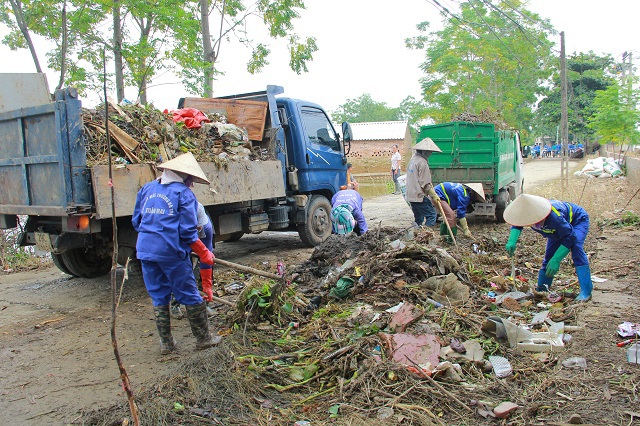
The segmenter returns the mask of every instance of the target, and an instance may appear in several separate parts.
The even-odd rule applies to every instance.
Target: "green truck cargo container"
[[[428,159],[434,185],[442,182],[473,183],[483,183],[487,202],[474,204],[474,215],[479,216],[495,216],[499,222],[503,222],[503,212],[507,205],[523,192],[523,163],[518,132],[510,130],[495,130],[494,124],[473,122],[450,122],[450,123],[422,126],[418,136],[418,142],[427,137],[431,138],[443,152],[434,154]]]

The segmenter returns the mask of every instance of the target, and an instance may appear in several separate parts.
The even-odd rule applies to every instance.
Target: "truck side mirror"
[[[347,121],[342,123],[342,128],[343,142],[345,155],[349,154],[351,146],[351,142],[353,137],[352,134],[352,130],[350,125]]]

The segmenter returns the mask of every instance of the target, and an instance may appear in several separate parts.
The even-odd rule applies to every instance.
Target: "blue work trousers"
[[[436,222],[437,216],[435,209],[430,200],[429,197],[424,197],[423,202],[410,202],[411,207],[413,212],[415,221],[417,225],[434,226]]]
[[[214,250],[213,239],[214,233],[212,224],[210,222],[203,226],[202,230],[204,231],[204,237],[200,237],[200,239],[207,248],[214,254]],[[208,265],[200,262],[200,269],[212,269],[212,265]]]
[[[180,304],[187,305],[196,305],[202,303],[203,300],[198,291],[192,267],[191,259],[188,255],[185,259],[177,259],[172,262],[158,262],[141,260],[143,278],[147,290],[152,300],[154,306],[165,306],[170,304],[172,292],[175,298]]]
[[[573,229],[576,235],[576,242],[571,248],[572,259],[575,267],[584,266],[589,265],[588,257],[584,249],[584,244],[589,228],[589,216],[581,218],[577,223],[572,223]],[[561,244],[561,240],[550,236],[547,241],[545,256],[541,267],[544,269],[549,261],[553,256]]]

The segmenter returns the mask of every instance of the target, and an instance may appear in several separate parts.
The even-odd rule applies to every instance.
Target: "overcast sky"
[[[214,89],[217,96],[262,90],[269,84],[284,85],[285,95],[319,103],[329,111],[349,100],[368,92],[374,100],[396,107],[406,96],[420,97],[419,78],[423,52],[407,50],[403,40],[419,34],[415,25],[423,21],[429,21],[434,29],[440,28],[442,18],[430,0],[401,0],[394,2],[378,0],[306,0],[307,8],[295,25],[300,36],[315,36],[319,49],[308,66],[310,72],[297,75],[289,69],[287,52],[283,42],[268,41],[273,52],[269,65],[258,75],[247,74],[245,67],[249,53],[239,48],[225,45],[221,53],[220,69],[226,73],[219,78]],[[550,20],[558,31],[565,31],[567,54],[592,50],[599,54],[607,53],[620,60],[623,51],[633,52],[635,64],[640,64],[640,0],[611,0],[607,2],[592,0],[531,0],[529,9]],[[162,85],[149,89],[149,99],[160,109],[177,107],[178,98],[189,95],[182,89],[177,78],[168,75],[158,79]],[[0,72],[35,72],[28,51],[14,52],[0,45]],[[85,106],[93,106],[99,98],[97,94],[84,99]],[[452,0],[439,0],[439,3],[454,10],[457,2]],[[57,81],[57,73],[48,73],[49,86],[54,87]],[[128,89],[125,96],[135,98],[135,90]],[[45,63],[44,50],[39,51],[41,63]]]

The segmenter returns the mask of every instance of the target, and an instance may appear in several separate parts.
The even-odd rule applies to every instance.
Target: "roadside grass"
[[[50,266],[53,264],[49,254],[41,255],[37,254],[33,246],[21,247],[18,245],[18,241],[20,233],[20,227],[14,229],[0,230],[0,272],[8,273],[35,269],[42,266]]]
[[[532,194],[542,196],[549,199],[555,199],[574,203],[580,205],[589,213],[591,220],[590,225],[593,231],[593,226],[600,226],[610,220],[621,217],[627,211],[627,216],[640,214],[640,194],[634,195],[637,189],[634,185],[630,185],[626,178],[600,178],[585,176],[575,176],[574,172],[582,169],[588,160],[584,159],[569,173],[568,186],[563,189],[561,178],[554,179],[543,184],[531,191]]]

